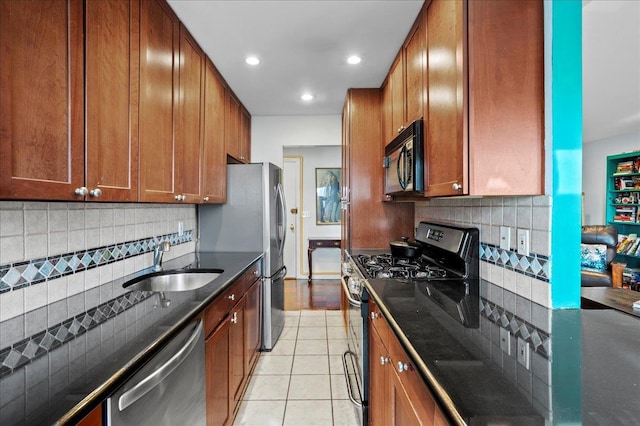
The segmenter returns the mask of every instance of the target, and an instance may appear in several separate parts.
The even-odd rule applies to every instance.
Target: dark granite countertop
[[[549,424],[618,425],[637,424],[640,417],[640,405],[636,403],[640,390],[640,319],[611,309],[589,310],[549,310],[485,281],[480,281],[478,303],[479,327],[465,327],[426,296],[420,288],[423,284],[404,280],[384,279],[370,279],[367,285],[367,290],[386,316],[396,334],[451,421],[461,424],[485,424],[520,425]],[[516,359],[517,337],[524,339],[530,347],[529,369],[520,365]],[[511,331],[511,355],[506,354],[500,347],[500,328]]]
[[[196,290],[166,293],[171,300],[169,307],[161,307],[157,293],[122,290],[119,297],[95,310],[89,311],[91,315],[99,315],[104,306],[118,312],[97,325],[88,327],[86,331],[15,372],[3,383],[9,388],[15,375],[15,383],[27,381],[38,384],[24,391],[25,410],[18,410],[9,417],[10,424],[74,424],[104,400],[185,326],[199,315],[225,288],[242,274],[249,266],[262,257],[262,253],[202,253],[185,255],[163,263],[164,270],[185,269],[223,269],[223,273],[210,283]],[[116,280],[109,284],[116,288],[136,277],[149,271],[145,270]],[[69,365],[52,366],[64,362]],[[126,308],[120,307],[123,302],[127,304]],[[1,393],[10,390],[0,389]],[[35,398],[34,394],[43,396]]]

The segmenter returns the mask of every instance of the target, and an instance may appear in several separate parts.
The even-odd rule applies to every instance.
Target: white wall
[[[625,152],[640,150],[640,132],[635,132],[616,136],[596,141],[583,144],[583,173],[582,184],[584,195],[585,221],[584,225],[599,225],[605,223],[606,182],[606,156],[618,154]]]
[[[340,115],[329,115],[325,116],[252,116],[251,151],[251,162],[270,162],[282,167],[283,151],[283,146],[312,146],[341,145],[342,135],[342,120]]]
[[[252,116],[252,145],[251,162],[270,162],[282,167],[284,154],[302,157],[302,205],[298,207],[301,213],[308,212],[308,217],[303,217],[299,248],[299,265],[305,265],[302,269],[298,268],[298,278],[306,278],[308,272],[307,261],[308,237],[340,238],[340,225],[316,225],[316,214],[315,169],[318,167],[341,168],[342,119],[340,115],[328,116]],[[336,279],[340,277],[340,250],[316,250],[313,255],[314,278]]]

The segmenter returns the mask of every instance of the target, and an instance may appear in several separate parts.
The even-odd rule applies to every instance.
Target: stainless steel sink
[[[214,269],[206,269],[208,270],[180,271],[170,271],[154,273],[136,278],[124,284],[123,287],[128,290],[150,291],[157,292],[168,292],[189,291],[198,289],[208,284],[222,274],[224,270]]]

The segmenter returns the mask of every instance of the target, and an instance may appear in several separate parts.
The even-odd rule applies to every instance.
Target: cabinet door
[[[466,48],[465,25],[465,2],[458,0],[432,0],[427,9],[427,66],[428,104],[425,157],[427,165],[425,169],[425,196],[435,196],[468,194],[468,148],[466,108],[467,99],[465,62],[463,60]]]
[[[229,396],[229,342],[230,318],[226,318],[223,322],[205,341],[206,400],[207,404],[206,410],[207,422],[207,426],[221,426],[226,424],[230,417]]]
[[[225,139],[226,153],[234,158],[236,161],[241,162],[242,153],[240,151],[240,143],[239,139],[240,135],[240,102],[230,90],[227,90],[225,124]]]
[[[391,97],[392,111],[391,115],[392,119],[391,124],[392,132],[394,132],[394,136],[401,132],[404,128],[405,120],[405,105],[404,82],[404,59],[401,51],[398,55],[390,71],[391,93]]]
[[[202,183],[203,201],[211,203],[224,203],[226,199],[226,163],[225,140],[225,96],[226,86],[211,61],[207,59],[205,72],[204,95],[205,99],[203,116],[204,128],[202,165]]]
[[[192,203],[201,202],[201,172],[202,122],[203,93],[204,77],[204,54],[196,42],[188,32],[182,23],[180,26],[179,67],[178,117],[175,138],[175,161],[178,180],[177,192],[184,197],[180,200]]]
[[[544,72],[543,2],[536,1],[516,2],[506,2],[499,0],[485,0],[468,2],[469,118],[470,193],[474,195],[532,195],[544,193]]]
[[[243,385],[246,374],[244,357],[245,351],[245,336],[244,332],[245,328],[244,323],[245,322],[244,309],[246,300],[244,297],[233,309],[230,314],[231,316],[231,325],[229,335],[229,352],[230,374],[229,381],[231,412],[233,412],[239,401],[242,393]]]
[[[387,78],[381,88],[381,118],[382,140],[382,145],[385,146],[392,141],[397,134],[392,125],[393,118],[392,117],[392,104],[391,83],[389,78]]]
[[[241,105],[240,112],[240,135],[239,139],[240,143],[240,160],[245,163],[250,163],[251,145],[251,116],[247,110]]]
[[[84,133],[83,36],[83,2],[79,0],[44,0],[40,1],[2,0],[0,4],[0,198],[66,200],[83,199],[74,193],[75,189],[84,186]]]
[[[85,3],[86,83],[86,186],[90,191],[88,199],[103,201],[137,201],[138,169],[138,137],[139,25],[140,0],[114,0],[110,1],[90,1]]]
[[[370,377],[369,384],[369,418],[371,426],[382,426],[391,425],[391,407],[390,378],[390,359],[386,349],[380,337],[373,327],[369,327],[369,371]]]
[[[424,40],[425,37],[421,20],[421,15],[419,15],[404,48],[405,56],[405,79],[406,77],[405,92],[406,116],[405,127],[414,121],[423,118],[424,93],[423,90],[424,66],[425,55]]]
[[[261,303],[262,281],[261,279],[256,282],[246,294],[245,315],[245,336],[246,340],[245,355],[245,371],[248,375],[258,358],[261,342]]]
[[[140,18],[140,110],[139,114],[140,142],[140,201],[171,202],[175,200],[176,188],[174,161],[174,107],[178,83],[178,67],[174,52],[178,52],[179,22],[176,16],[166,3],[160,0],[142,0]]]

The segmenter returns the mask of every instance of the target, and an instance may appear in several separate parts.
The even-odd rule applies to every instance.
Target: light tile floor
[[[361,422],[358,410],[348,399],[345,380],[343,373],[342,354],[347,350],[347,342],[340,310],[303,310],[285,312],[285,327],[281,336],[272,351],[262,353],[249,384],[233,426],[248,425],[263,426],[274,425],[309,426],[313,425],[330,426],[359,426]]]

